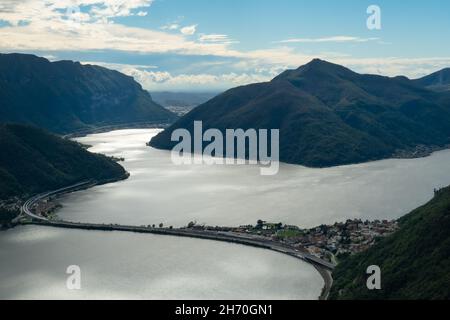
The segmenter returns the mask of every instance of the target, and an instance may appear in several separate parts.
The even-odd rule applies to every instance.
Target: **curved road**
[[[59,195],[70,192],[96,185],[97,184],[94,180],[89,180],[72,185],[68,187],[61,188],[53,191],[43,193],[36,195],[29,199],[22,205],[21,210],[22,215],[24,214],[29,217],[36,220],[43,221],[48,221],[48,219],[38,215],[34,214],[32,211],[33,206],[40,201],[49,197]]]
[[[53,191],[40,194],[33,197],[26,201],[22,207],[22,214],[31,218],[31,221],[22,221],[21,224],[29,224],[62,228],[88,230],[129,232],[144,233],[182,237],[187,237],[210,240],[234,243],[267,249],[291,256],[311,264],[316,268],[322,277],[325,284],[320,297],[321,301],[327,299],[333,282],[331,272],[334,269],[335,265],[308,253],[302,252],[292,247],[271,240],[261,236],[256,235],[206,230],[155,228],[140,226],[131,226],[111,224],[78,223],[74,222],[49,220],[32,212],[33,206],[40,201],[49,197],[78,190],[84,188],[95,185],[95,181],[86,181],[71,186]]]

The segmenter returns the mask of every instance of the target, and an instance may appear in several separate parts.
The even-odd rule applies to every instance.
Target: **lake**
[[[427,158],[408,160],[386,160],[362,164],[323,169],[312,169],[299,166],[282,164],[278,176],[261,176],[258,166],[210,166],[202,165],[174,166],[170,158],[170,152],[152,149],[145,145],[159,130],[124,130],[91,135],[76,140],[92,146],[90,151],[126,158],[122,164],[131,174],[130,179],[66,195],[60,200],[64,208],[57,213],[63,219],[75,221],[143,225],[163,223],[177,227],[186,225],[190,221],[212,225],[236,226],[243,224],[253,224],[259,219],[308,227],[354,218],[371,219],[395,219],[431,199],[434,189],[450,184],[450,150],[438,152]],[[219,242],[142,234],[54,229],[44,227],[28,226],[0,232],[0,299],[317,299],[324,282],[313,267],[301,261],[271,251]],[[66,289],[66,268],[70,265],[79,265],[82,272],[82,289],[77,292]]]
[[[323,279],[312,266],[297,259],[267,250],[225,243],[195,239],[129,233],[68,230],[44,227],[26,226],[0,233],[0,299],[215,299],[317,299],[323,285]],[[66,283],[68,276],[65,271],[71,264],[81,267],[81,290],[67,290]]]
[[[433,196],[433,189],[450,184],[450,150],[440,151],[427,158],[404,160],[393,159],[354,165],[322,169],[314,169],[293,165],[282,164],[276,176],[261,176],[258,166],[192,165],[173,166],[170,157],[170,152],[153,149],[144,145],[160,130],[124,130],[92,135],[77,140],[92,146],[91,151],[125,158],[124,166],[131,174],[131,179],[71,194],[63,198],[64,209],[58,215],[67,220],[89,222],[101,222],[143,225],[163,223],[177,227],[186,225],[191,221],[209,225],[232,226],[255,224],[258,219],[309,227],[343,221],[349,218],[374,219],[396,219],[428,201]]]

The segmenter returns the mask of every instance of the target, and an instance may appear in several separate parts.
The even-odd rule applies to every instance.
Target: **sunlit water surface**
[[[193,165],[175,166],[171,161],[170,152],[152,149],[145,145],[159,130],[122,130],[84,137],[77,140],[92,146],[91,151],[125,158],[124,166],[131,174],[130,179],[67,195],[62,198],[63,209],[58,213],[61,218],[74,221],[143,225],[164,223],[165,225],[184,226],[190,221],[212,225],[237,225],[253,223],[260,219],[308,227],[352,218],[373,219],[390,219],[397,218],[430,199],[434,189],[450,184],[450,150],[438,152],[427,158],[408,160],[385,160],[363,164],[323,169],[312,169],[299,166],[282,164],[278,176],[261,176],[258,166],[219,166]],[[200,240],[114,232],[63,230],[38,227],[21,227],[0,233],[0,298],[101,299],[109,298],[148,299],[316,299],[324,282],[313,267],[292,258],[268,251],[236,245]],[[70,265],[80,265],[82,272],[82,290],[71,291],[66,288],[66,268]]]
[[[321,277],[313,267],[296,259],[270,251],[225,243],[201,240],[128,233],[68,230],[26,226],[0,233],[0,299],[317,299],[323,284]],[[78,265],[81,269],[81,290],[68,290],[66,284],[68,277],[66,270],[69,265]]]
[[[124,130],[92,135],[77,140],[92,146],[91,151],[125,158],[124,166],[131,174],[131,179],[68,195],[62,201],[64,208],[59,214],[62,218],[77,221],[104,222],[145,225],[162,223],[166,225],[183,226],[192,221],[213,225],[237,226],[243,224],[253,224],[259,219],[311,227],[324,223],[328,224],[352,218],[373,219],[396,219],[432,198],[433,189],[450,184],[450,150],[438,152],[427,158],[404,160],[394,159],[326,169],[314,169],[293,165],[281,164],[279,174],[272,176],[262,176],[258,166],[194,165],[177,166],[172,163],[170,152],[153,149],[145,145],[159,130],[144,130]]]

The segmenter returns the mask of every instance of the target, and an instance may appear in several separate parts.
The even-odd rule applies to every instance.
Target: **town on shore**
[[[206,231],[225,232],[262,237],[311,254],[319,258],[336,264],[338,259],[343,256],[352,255],[366,250],[372,246],[380,239],[395,232],[398,228],[398,222],[395,220],[390,221],[386,220],[363,221],[360,219],[350,219],[344,222],[337,222],[331,225],[322,225],[309,229],[303,229],[297,226],[280,223],[272,223],[260,220],[257,221],[256,225],[245,225],[237,227],[226,227],[201,225],[191,221],[184,229],[188,229],[200,231]],[[38,215],[53,220],[57,220],[56,212],[62,206],[56,201],[57,197],[50,197],[52,198],[43,199],[35,204],[32,209]],[[4,219],[0,220],[0,229],[5,229],[12,226],[11,221],[20,211],[21,200],[16,199],[7,203],[2,203],[1,206],[5,212],[9,212],[8,218],[3,214]],[[154,227],[164,228],[164,224],[160,224],[151,226]]]
[[[309,253],[322,259],[335,263],[337,258],[362,252],[374,245],[378,240],[391,234],[398,229],[398,222],[395,220],[390,221],[386,220],[363,221],[360,219],[350,219],[344,222],[338,222],[332,225],[323,225],[309,229],[302,229],[297,226],[282,224],[284,223],[269,223],[265,221],[259,220],[256,225],[246,225],[234,228],[232,227],[214,227],[196,224],[195,222],[190,222],[186,229],[210,231],[228,232],[261,236],[269,239]]]

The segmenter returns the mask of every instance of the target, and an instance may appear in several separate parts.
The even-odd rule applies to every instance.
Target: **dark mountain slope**
[[[331,299],[444,299],[450,299],[450,186],[437,192],[433,200],[424,206],[415,210],[411,213],[400,219],[400,229],[394,234],[382,240],[376,245],[363,253],[347,258],[339,264],[333,273],[334,282],[331,294]],[[382,290],[369,291],[366,286],[366,268],[372,265],[378,265],[381,269]]]
[[[90,153],[77,143],[60,138],[41,129],[22,125],[0,125],[0,200],[10,197],[28,195],[56,189],[82,181],[93,179],[99,181],[126,178],[127,174],[121,166],[114,161],[102,155]]]
[[[166,122],[173,121],[176,117],[153,101],[150,96],[133,78],[105,68],[68,61],[49,62],[48,60],[31,55],[17,54],[0,54],[0,122],[17,122],[31,124],[60,133],[65,133],[97,126],[156,121]]]
[[[428,88],[435,91],[450,91],[450,68],[446,68],[442,70],[441,70],[429,75],[416,80],[414,80],[414,82],[420,85]]]
[[[192,129],[194,120],[202,120],[205,128],[233,128],[280,129],[280,157],[282,161],[316,167],[329,166],[361,162],[388,157],[401,150],[413,150],[419,145],[442,146],[450,142],[450,100],[443,99],[441,95],[426,89],[403,77],[392,78],[370,75],[361,75],[341,66],[318,60],[312,62],[295,70],[286,71],[270,82],[250,85],[229,90],[195,109],[159,135],[152,139],[150,145],[157,148],[170,149],[175,143],[170,141],[171,132],[178,128]]]

